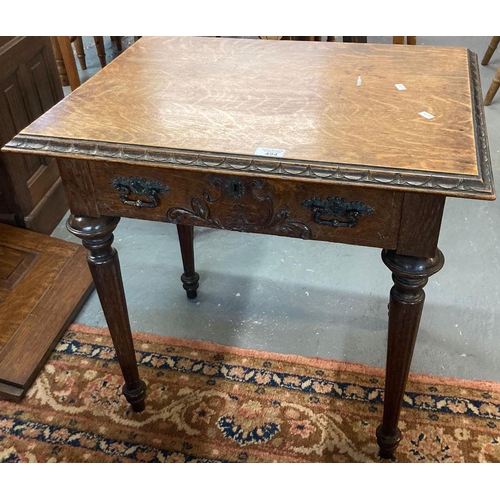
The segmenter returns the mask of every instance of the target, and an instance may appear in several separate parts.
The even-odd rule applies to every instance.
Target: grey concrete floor
[[[195,228],[196,267],[201,277],[199,295],[195,301],[187,300],[179,278],[183,268],[174,225],[122,219],[115,233],[115,247],[119,251],[132,328],[137,331],[169,336],[212,341],[222,344],[289,354],[320,357],[355,362],[378,367],[384,367],[386,354],[387,302],[392,283],[389,270],[381,262],[379,249]],[[500,381],[500,203],[451,199],[447,200],[439,246],[445,255],[446,263],[442,271],[429,280],[426,290],[427,297],[412,365],[412,372],[469,379]],[[500,92],[486,112],[494,172],[500,186]],[[491,37],[418,37],[419,44],[468,47],[482,58]],[[106,325],[98,299],[94,292],[75,321],[86,325],[102,327]],[[486,67],[480,66],[484,95],[500,63],[500,50]],[[86,37],[89,69],[81,74],[83,82],[100,68],[92,53],[91,37]],[[63,220],[52,236],[71,241],[78,241],[67,232]],[[369,42],[390,43],[392,37],[369,37]],[[106,37],[109,60],[117,54]]]

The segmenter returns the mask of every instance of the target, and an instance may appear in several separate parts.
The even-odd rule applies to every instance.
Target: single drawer
[[[396,246],[403,193],[376,189],[358,188],[349,186],[263,176],[219,173],[182,169],[170,169],[107,162],[88,162],[98,208],[101,215],[116,216],[184,224],[245,232],[252,232],[371,246],[390,249]]]

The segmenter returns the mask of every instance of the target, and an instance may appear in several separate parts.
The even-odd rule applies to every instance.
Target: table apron
[[[89,161],[86,167],[93,186],[96,207],[100,216],[116,216],[238,231],[259,233],[344,243],[390,249],[396,249],[404,193],[396,191],[356,187],[263,176],[230,174],[182,169],[169,169],[121,163]],[[73,213],[81,208],[72,206]],[[72,168],[78,167],[78,162],[72,163]]]

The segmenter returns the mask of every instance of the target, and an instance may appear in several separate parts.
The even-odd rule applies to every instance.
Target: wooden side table
[[[72,213],[67,228],[82,240],[125,379],[124,394],[136,412],[144,409],[146,389],[138,374],[117,253],[112,246],[114,230],[121,217],[170,222],[178,226],[184,266],[182,281],[189,297],[195,297],[198,284],[192,245],[193,226],[197,226],[381,247],[383,260],[392,272],[394,284],[390,294],[387,365],[383,421],[376,432],[382,458],[392,456],[400,441],[399,415],[424,301],[424,287],[429,277],[440,270],[445,260],[437,246],[445,200],[448,196],[487,200],[495,198],[481,94],[477,57],[465,49],[416,46],[410,51],[398,45],[292,43],[264,40],[191,37],[143,38],[57,106],[29,126],[5,147],[6,151],[56,156]]]

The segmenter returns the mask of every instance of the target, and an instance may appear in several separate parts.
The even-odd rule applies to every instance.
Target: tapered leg
[[[500,42],[500,36],[493,36],[491,40],[489,45],[485,53],[481,62],[482,65],[487,65],[489,62],[493,54],[497,48]]]
[[[55,36],[51,36],[51,41],[54,54],[60,78],[61,84],[63,86],[69,86],[69,81],[67,73],[62,55],[61,50],[58,39],[59,38]]]
[[[104,217],[100,218],[78,217],[71,215],[68,220],[67,227],[70,232],[83,240],[83,244],[89,251],[87,260],[111,335],[118,359],[125,381],[123,392],[127,400],[131,404],[134,411],[139,412],[145,409],[146,386],[139,376],[126,302],[117,251],[112,247],[113,233],[120,219],[116,217]]]
[[[76,36],[75,39],[74,44],[78,59],[79,59],[80,66],[82,70],[86,70],[86,60],[83,42],[83,40],[81,36]]]
[[[497,92],[500,87],[500,67],[499,67],[492,82],[486,95],[484,99],[484,105],[486,106],[490,105]]]
[[[69,82],[72,91],[79,87],[81,83],[76,65],[74,54],[71,45],[70,37],[66,36],[58,36],[57,38],[61,53],[62,58]]]
[[[121,36],[112,36],[111,39],[115,42],[117,49],[117,50],[122,51],[122,41]]]
[[[427,284],[428,278],[440,270],[444,264],[444,257],[438,249],[434,258],[422,258],[398,255],[395,251],[383,250],[382,257],[384,262],[392,272],[394,284],[390,294],[387,359],[384,404],[383,420],[376,433],[381,458],[392,458],[401,438],[401,433],[398,424],[403,397],[410,367],[424,302],[425,295],[423,288]]]
[[[106,66],[106,56],[104,42],[104,37],[102,36],[94,36],[94,42],[100,63],[102,69]]]
[[[195,272],[194,257],[194,244],[193,246],[194,228],[190,226],[178,224],[177,228],[182,257],[184,272],[181,277],[181,281],[189,299],[195,299],[197,296],[197,290],[199,286],[199,274]]]

